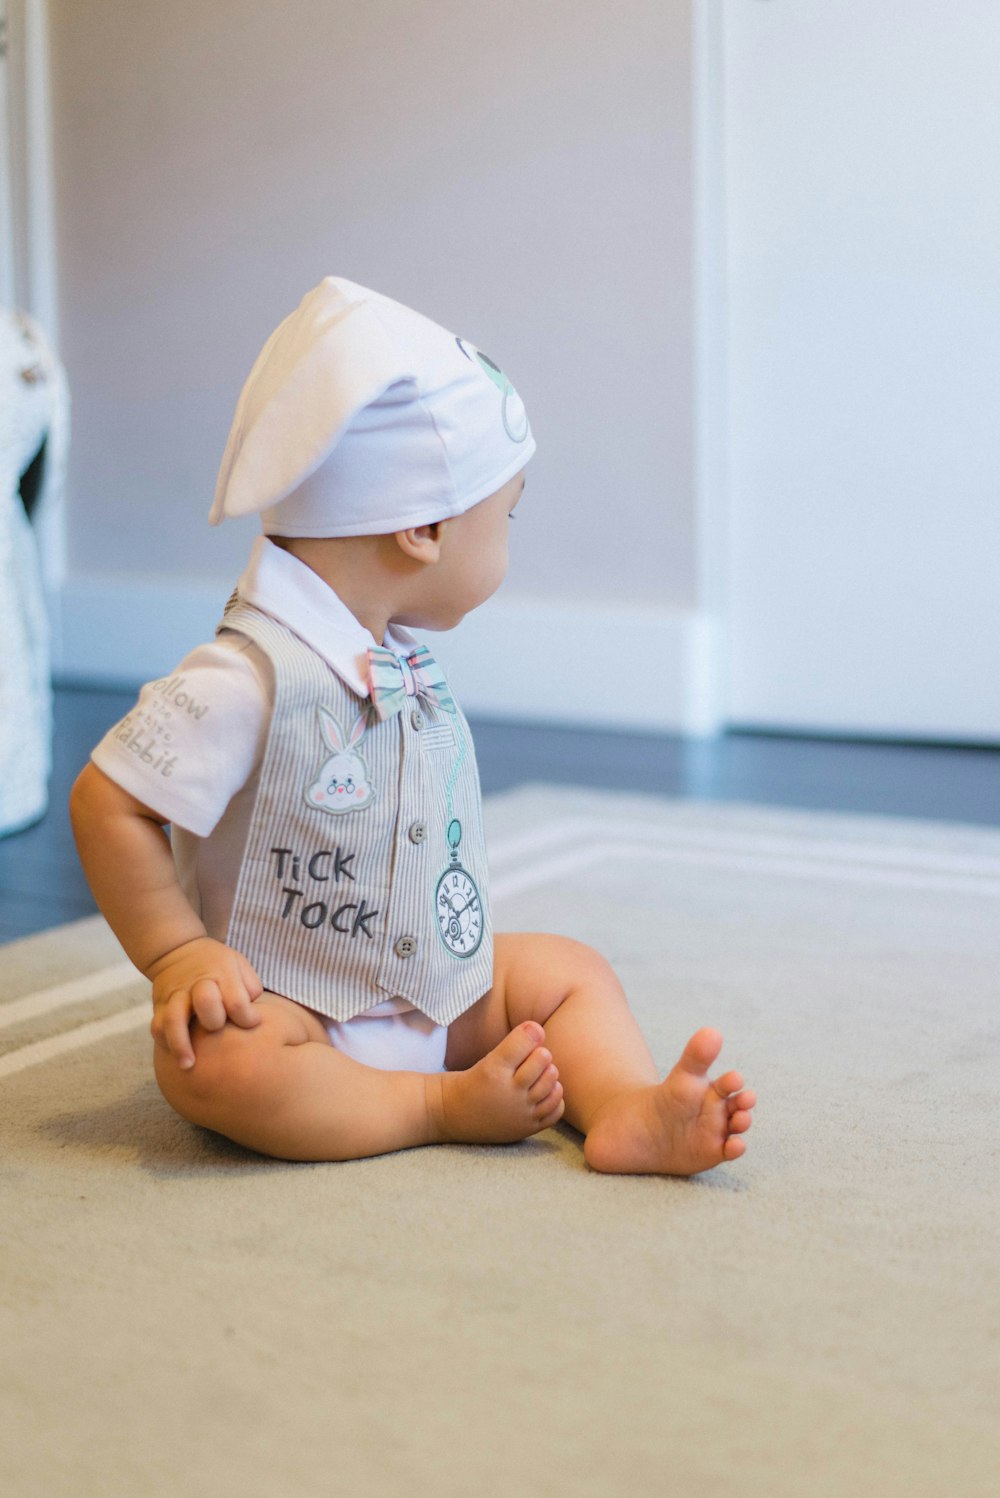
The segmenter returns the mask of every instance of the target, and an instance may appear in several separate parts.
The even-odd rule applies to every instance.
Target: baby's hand
[[[263,986],[251,965],[242,955],[223,943],[206,936],[183,944],[154,962],[145,974],[153,983],[154,1016],[150,1027],[154,1040],[176,1057],[180,1068],[188,1069],[196,1063],[190,1036],[190,1024],[193,1015],[209,1031],[221,1030],[228,1019],[245,1028],[252,1028],[261,1022],[261,1015],[252,1005],[263,991]]]

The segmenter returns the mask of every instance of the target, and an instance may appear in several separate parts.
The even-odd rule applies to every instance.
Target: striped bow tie
[[[404,658],[383,647],[369,648],[368,653],[368,674],[373,708],[379,721],[385,721],[401,710],[408,696],[420,695],[449,713],[455,713],[456,707],[441,669],[425,646],[419,646]]]

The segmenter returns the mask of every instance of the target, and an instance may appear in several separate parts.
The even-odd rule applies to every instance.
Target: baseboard
[[[450,633],[427,636],[467,713],[509,720],[707,736],[722,726],[718,694],[718,630],[708,616],[651,607],[591,606],[500,594]],[[67,578],[59,600],[60,627],[55,645],[55,675],[61,683],[131,688],[168,672],[195,644],[211,637],[232,585],[164,576],[80,575]]]

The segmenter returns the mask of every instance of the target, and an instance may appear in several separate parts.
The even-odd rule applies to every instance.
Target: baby
[[[342,278],[326,277],[270,337],[243,387],[221,469],[211,519],[259,513],[264,527],[212,643],[198,647],[167,677],[144,686],[136,706],[100,743],[74,786],[70,806],[80,855],[97,902],[130,958],[152,983],[155,1075],[164,1097],[180,1115],[263,1154],[294,1160],[346,1160],[437,1142],[505,1143],[528,1137],[564,1118],[584,1135],[585,1161],[599,1172],[690,1175],[742,1156],[756,1098],[735,1070],[710,1079],[723,1037],[701,1028],[662,1081],[612,968],[585,944],[548,934],[492,934],[477,767],[467,724],[430,652],[407,629],[448,630],[495,592],[508,569],[508,530],[535,446],[523,404],[501,369],[473,345],[393,300]]]

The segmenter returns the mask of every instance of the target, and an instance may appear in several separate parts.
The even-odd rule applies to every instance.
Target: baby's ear
[[[435,562],[440,558],[441,536],[444,522],[433,522],[394,533],[394,538],[405,555],[416,561],[426,564]]]

